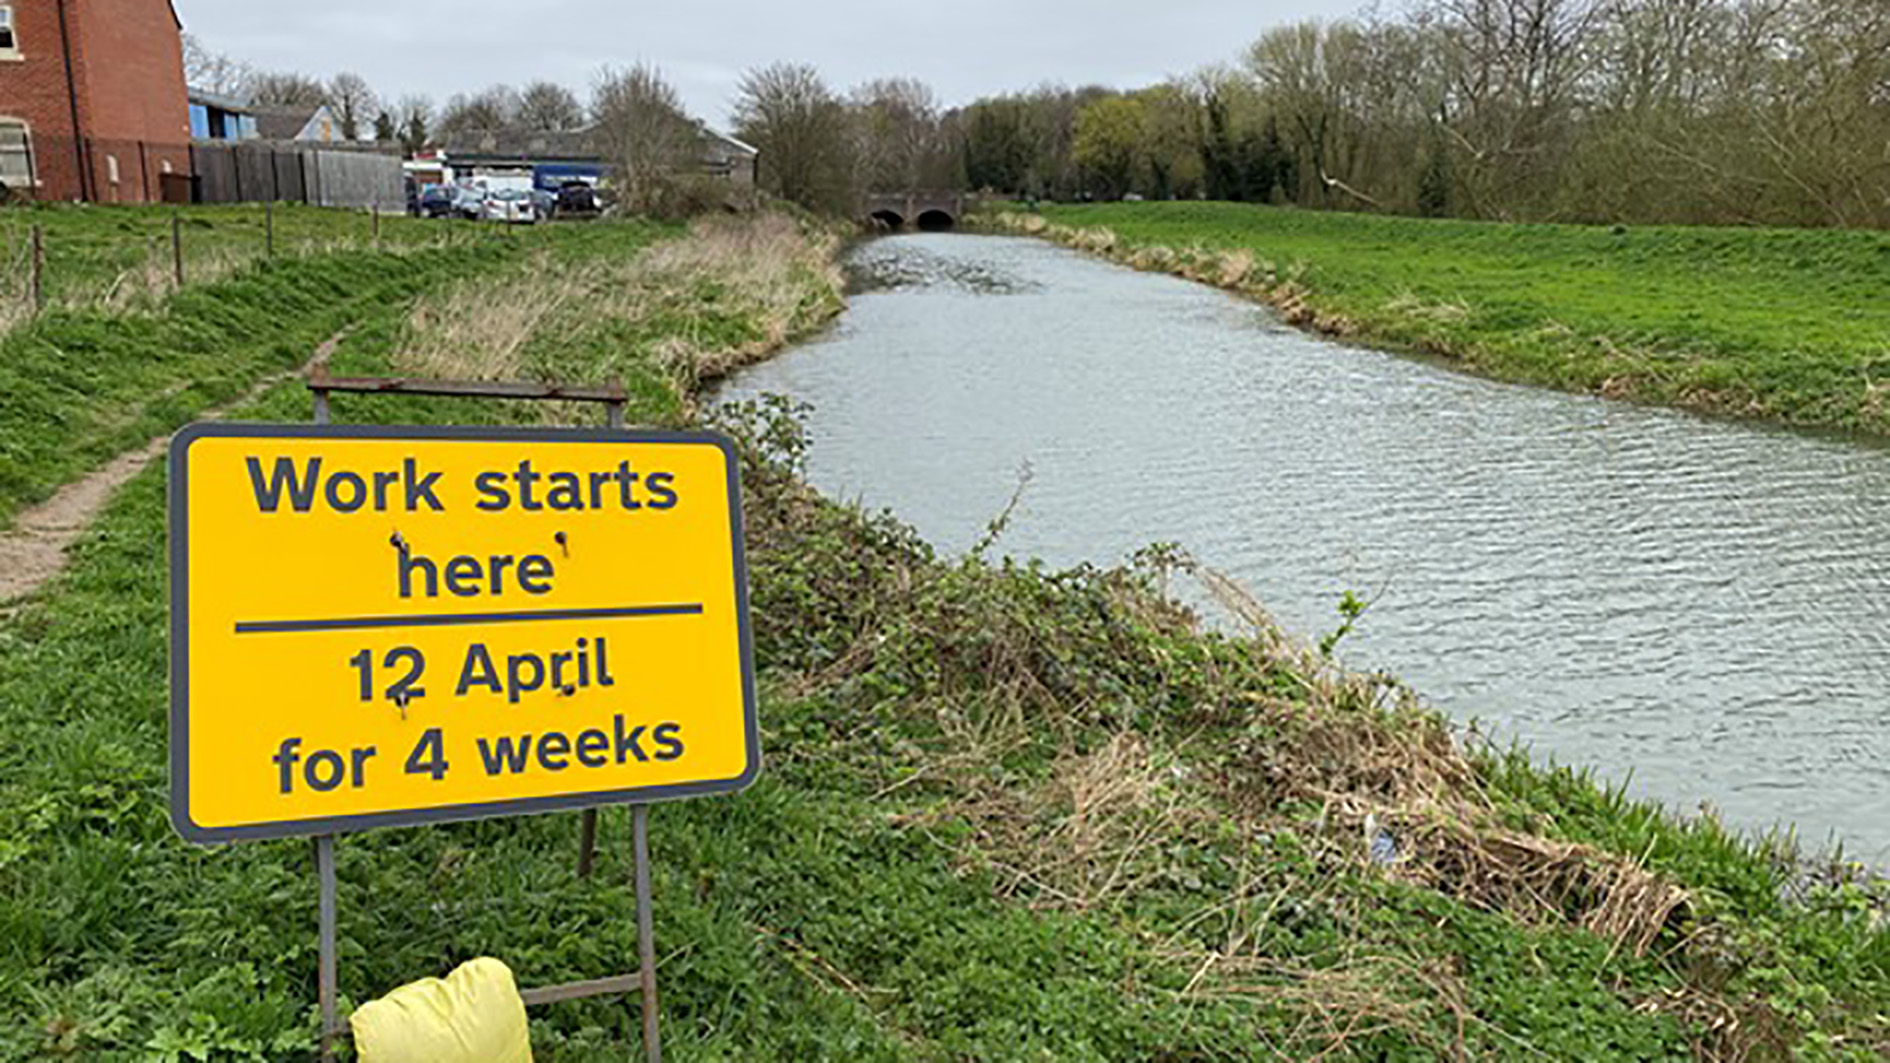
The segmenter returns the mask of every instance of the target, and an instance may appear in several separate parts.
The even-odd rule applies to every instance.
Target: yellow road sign
[[[187,427],[171,444],[171,808],[176,829],[198,843],[302,835],[727,792],[750,784],[760,767],[736,457],[727,439],[706,433],[204,424]]]

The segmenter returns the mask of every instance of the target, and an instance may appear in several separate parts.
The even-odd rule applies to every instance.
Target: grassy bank
[[[482,379],[620,379],[636,398],[645,422],[679,424],[691,414],[698,387],[769,353],[829,320],[841,307],[833,234],[803,228],[783,215],[765,215],[733,224],[698,223],[684,239],[667,239],[640,255],[630,255],[613,239],[568,242],[533,253],[526,267],[453,287],[417,307],[408,337],[397,356],[398,369],[411,375]],[[537,406],[538,416],[558,422],[580,414],[572,407]],[[609,231],[593,226],[591,236]]]
[[[1009,231],[1036,233],[1144,269],[1172,272],[1272,301],[1296,324],[1373,343],[1446,356],[1479,373],[1509,380],[1803,425],[1890,432],[1890,234],[1857,231],[1493,224],[1306,211],[1224,203],[1152,203],[1046,207],[1039,220],[1017,212],[993,215],[991,222]]]
[[[186,214],[190,245],[223,264],[177,291],[169,289],[169,210],[66,207],[0,211],[0,237],[15,238],[33,223],[46,226],[48,246],[59,249],[48,272],[72,287],[56,295],[49,310],[0,333],[0,529],[19,511],[108,458],[179,426],[203,410],[237,398],[268,375],[300,367],[331,334],[391,316],[396,320],[416,297],[441,283],[493,268],[536,247],[541,255],[594,240],[597,234],[562,229],[524,235],[387,218],[378,250],[361,214],[305,208],[278,208],[278,256],[262,254],[259,208],[201,208]],[[144,286],[145,266],[152,256],[163,259],[153,288]],[[99,290],[143,293],[132,297],[95,297]]]
[[[31,233],[36,228],[42,232],[44,294],[49,306],[66,309],[142,309],[163,301],[175,288],[172,220],[176,217],[187,285],[213,282],[271,257],[265,208],[260,205],[162,207],[51,204],[9,207],[0,216],[0,327],[30,317]],[[470,227],[450,230],[397,215],[381,217],[377,242],[375,220],[366,213],[279,203],[274,209],[274,258],[298,258],[344,251],[426,246],[471,237]]]
[[[1876,924],[1877,886],[1804,870],[1707,822],[1680,823],[1566,773],[1463,746],[1389,681],[1345,674],[1263,621],[1242,637],[1202,632],[1164,593],[1172,580],[1200,579],[1240,610],[1240,593],[1164,548],[1121,570],[1058,573],[977,556],[940,558],[896,521],[828,503],[799,484],[803,440],[782,409],[763,405],[719,417],[742,443],[767,772],[747,794],[662,807],[653,814],[659,949],[669,1058],[677,1060],[1157,1060],[1517,1058],[1873,1058],[1890,1047],[1890,934]],[[119,498],[67,576],[0,636],[0,1059],[291,1059],[313,1041],[315,892],[306,844],[273,841],[202,852],[177,841],[165,821],[163,481],[152,468]],[[637,379],[636,421],[689,421],[698,380],[818,326],[838,305],[825,239],[767,219],[700,226],[628,259],[602,234],[510,268],[433,292],[403,318],[370,321],[336,352],[336,368]],[[527,985],[619,971],[634,954],[625,813],[606,812],[599,876],[575,879],[576,816],[564,815],[373,833],[340,842],[342,989],[355,1002],[481,953],[504,957]],[[636,1033],[622,1004],[584,1001],[534,1011],[534,1050],[547,1061],[623,1059]],[[491,423],[544,417],[542,407],[339,395],[339,421]],[[285,384],[245,413],[258,419],[305,420],[308,399]],[[466,317],[535,285],[568,301],[515,307],[466,332]]]

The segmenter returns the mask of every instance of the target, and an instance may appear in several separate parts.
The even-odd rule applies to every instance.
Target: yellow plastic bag
[[[526,1012],[509,967],[494,958],[477,958],[462,965],[445,979],[429,978],[402,987],[357,1009],[349,1019],[360,1063],[532,1063]]]

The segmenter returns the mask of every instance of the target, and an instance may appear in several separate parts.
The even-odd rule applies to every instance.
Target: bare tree
[[[398,135],[403,150],[409,154],[417,153],[428,146],[432,138],[433,106],[431,99],[423,95],[409,95],[402,98],[397,105],[396,116]]]
[[[764,185],[773,193],[812,209],[843,212],[851,208],[851,148],[848,109],[811,65],[779,63],[746,72],[740,83],[734,112],[738,135],[760,151],[760,164]]]
[[[526,87],[520,95],[517,122],[520,127],[531,130],[554,132],[576,129],[584,123],[584,111],[575,94],[564,86],[548,81],[536,81]]]
[[[1355,24],[1343,21],[1329,26],[1310,21],[1270,30],[1251,46],[1245,60],[1258,84],[1267,114],[1283,128],[1297,155],[1305,164],[1297,174],[1296,188],[1281,189],[1295,201],[1330,205],[1328,180],[1359,180],[1340,160],[1347,152],[1349,136],[1355,131],[1344,99],[1347,88],[1334,60],[1352,46]]]
[[[621,204],[632,212],[661,216],[685,213],[699,205],[704,191],[699,172],[703,148],[701,127],[685,112],[679,94],[655,66],[640,63],[627,69],[604,69],[594,85],[592,110],[600,149],[613,166]]]
[[[900,191],[943,186],[954,174],[954,153],[946,138],[936,96],[930,86],[911,78],[883,78],[860,85],[850,93],[854,116],[855,150],[860,186],[869,191]]]
[[[492,132],[513,127],[516,123],[520,105],[519,94],[509,86],[495,85],[472,95],[458,94],[449,99],[438,121],[438,133],[445,138]]]
[[[293,108],[314,108],[328,103],[327,89],[321,81],[304,74],[289,72],[252,71],[245,80],[244,90],[251,103],[259,106]]]
[[[187,84],[192,88],[216,95],[228,97],[241,94],[251,73],[246,65],[225,55],[211,50],[195,35],[187,33],[182,35],[184,65]]]
[[[343,72],[330,79],[327,88],[328,103],[338,122],[342,138],[347,141],[358,141],[379,108],[378,98],[362,75],[351,72]]]
[[[1503,217],[1517,211],[1538,215],[1551,197],[1575,140],[1590,70],[1595,60],[1604,0],[1439,0],[1434,13],[1449,99],[1443,128],[1460,148],[1457,170],[1480,213]]]

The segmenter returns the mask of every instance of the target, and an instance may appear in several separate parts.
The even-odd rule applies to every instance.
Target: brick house
[[[87,200],[97,202],[147,202],[161,199],[164,173],[190,173],[190,122],[181,46],[181,24],[170,0],[0,0],[0,182],[43,200]]]

